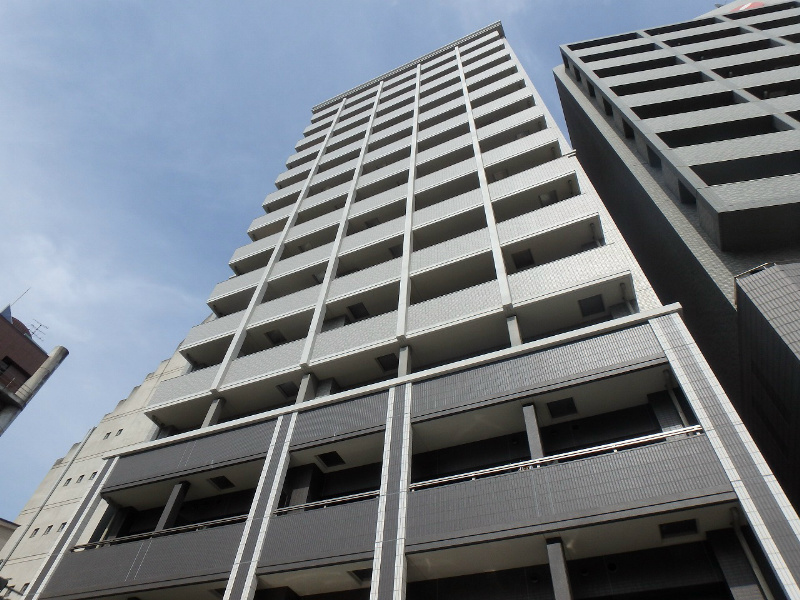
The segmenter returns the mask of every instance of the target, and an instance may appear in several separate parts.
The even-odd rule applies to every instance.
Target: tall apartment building
[[[800,506],[800,349],[794,339],[781,333],[782,325],[763,312],[746,327],[738,327],[736,276],[770,263],[800,260],[800,48],[800,2],[746,2],[740,0],[690,21],[561,46],[564,66],[556,69],[556,79],[572,141],[591,178],[662,300],[684,305],[686,322],[795,506]],[[772,303],[786,306],[781,320],[800,321],[800,289],[795,285],[764,291]],[[784,347],[770,357],[786,356],[786,360],[771,363],[747,350],[770,336]]]
[[[498,22],[312,108],[311,121],[249,231],[251,242],[235,251],[230,263],[235,275],[214,288],[208,302],[216,317],[192,329],[179,349],[193,371],[158,383],[144,412],[159,426],[159,435],[134,447],[113,451],[37,572],[15,576],[29,599],[296,599],[330,600],[404,598],[800,598],[800,522],[682,323],[678,305],[662,306],[514,54]]]

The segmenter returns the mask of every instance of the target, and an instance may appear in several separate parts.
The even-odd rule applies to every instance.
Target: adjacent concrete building
[[[48,355],[33,339],[29,330],[22,322],[12,316],[10,306],[6,306],[0,313],[0,436],[5,431],[33,397],[46,380],[66,357],[68,353],[65,348],[58,346]]]
[[[783,413],[753,387],[753,364],[743,352],[755,342],[739,337],[753,334],[754,319],[737,313],[735,277],[767,263],[800,260],[800,49],[800,5],[796,2],[745,2],[741,0],[689,21],[561,46],[564,65],[556,69],[556,79],[572,141],[583,164],[662,300],[684,305],[686,322],[796,506],[800,505],[800,453],[796,444],[800,419],[800,396],[782,384],[772,387]],[[768,367],[778,381],[789,382],[800,376],[791,360]],[[763,314],[758,318],[766,336],[782,338],[774,320]],[[800,307],[799,289],[784,288],[781,303]],[[752,284],[767,279],[766,275],[752,278],[747,296],[758,295]],[[746,310],[758,310],[759,304],[750,304]],[[747,332],[737,325],[746,321]]]
[[[498,22],[313,107],[310,122],[249,231],[250,242],[235,251],[230,263],[235,275],[216,286],[207,302],[216,316],[192,329],[179,349],[192,371],[158,383],[142,411],[159,427],[134,447],[112,448],[34,573],[14,574],[29,599],[228,599],[665,598],[800,598],[800,522],[681,321],[678,305],[662,305],[516,58]]]

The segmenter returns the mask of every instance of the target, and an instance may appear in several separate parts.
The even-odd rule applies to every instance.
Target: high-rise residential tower
[[[784,281],[782,276],[798,270],[787,266],[772,273],[775,283],[765,273],[750,280],[747,295],[762,301],[748,304],[753,319],[737,312],[737,279],[768,264],[800,261],[800,47],[800,3],[780,1],[750,2],[739,0],[689,21],[561,46],[564,66],[556,69],[556,79],[572,141],[585,168],[662,300],[683,304],[687,324],[794,504],[800,506],[800,344],[800,285]]]
[[[25,589],[26,597],[45,600],[96,598],[352,599],[539,598],[800,598],[800,523],[684,326],[677,305],[662,306],[496,23],[318,105],[272,193],[230,263],[235,275],[215,288],[208,302],[216,317],[192,329],[179,349],[194,369],[157,385],[144,412],[160,427],[157,438],[113,452]]]

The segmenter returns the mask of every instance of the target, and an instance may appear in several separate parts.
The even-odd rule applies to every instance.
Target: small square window
[[[335,451],[330,451],[316,456],[326,467],[332,467],[339,466],[345,464],[344,459]]]
[[[511,257],[517,271],[519,271],[535,266],[535,262],[530,249],[526,249],[512,254]]]
[[[123,429],[120,429],[116,432],[115,437],[116,437],[120,435],[123,431]]]
[[[220,490],[224,490],[231,489],[235,487],[234,483],[225,476],[222,475],[220,476],[213,477],[207,480]]]
[[[43,535],[48,535],[51,531],[53,526],[51,525],[48,525],[43,533]]]
[[[684,520],[660,524],[659,528],[662,539],[694,534],[698,533],[697,521],[693,518],[688,520]]]
[[[560,418],[572,415],[577,414],[577,410],[573,398],[571,397],[549,402],[546,404],[552,418]]]
[[[367,318],[371,315],[368,310],[363,303],[358,303],[353,305],[348,306],[347,308],[355,320],[359,320]]]
[[[578,301],[581,312],[583,317],[587,317],[605,312],[604,302],[602,296],[598,294],[594,296],[582,299]]]
[[[103,439],[105,440],[109,438],[111,434],[112,433],[108,432],[104,435]]]
[[[399,364],[399,359],[397,355],[393,353],[383,355],[376,358],[382,369],[386,372],[397,371]]]
[[[298,385],[293,382],[287,382],[279,385],[277,387],[281,392],[287,399],[291,399],[296,398],[299,391]]]
[[[67,524],[66,522],[62,522],[58,528],[57,532],[60,532],[64,530]]]
[[[35,537],[38,533],[39,532],[39,528],[35,528],[31,534],[30,537],[31,538]]]
[[[76,485],[78,483],[81,483],[84,478],[84,475],[80,475],[77,479],[76,481]]]
[[[613,116],[613,110],[612,106],[609,101],[604,98],[603,97],[602,101],[605,113],[608,116]]]
[[[287,338],[278,330],[272,330],[265,333],[266,336],[270,341],[275,346],[283,344],[287,342]]]
[[[71,483],[72,479],[70,478],[68,478],[63,485],[65,487],[69,485]]]
[[[94,473],[93,471],[89,478],[90,481],[94,479],[96,477],[97,473],[96,470]]]
[[[596,94],[594,86],[591,83],[587,83],[589,94],[592,98],[596,97]]]

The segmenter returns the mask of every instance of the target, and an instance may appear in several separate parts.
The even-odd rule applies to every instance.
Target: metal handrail
[[[413,490],[441,485],[448,483],[474,479],[480,477],[493,475],[516,471],[521,471],[559,461],[616,451],[622,449],[666,439],[674,436],[702,432],[702,427],[698,425],[660,433],[634,438],[620,442],[610,443],[579,450],[567,452],[491,468],[482,469],[461,474],[438,478],[411,484],[409,488]]]
[[[333,504],[340,504],[349,502],[355,500],[369,498],[378,496],[379,492],[377,489],[373,491],[365,492],[338,497],[330,499],[290,506],[280,508],[275,511],[275,514],[283,514],[297,510],[304,510],[310,508],[326,507]]]
[[[234,517],[225,518],[156,531],[108,539],[75,546],[71,549],[72,552],[97,548],[104,546],[163,536],[190,531],[194,531],[233,523],[242,522],[248,518],[247,514]]]

